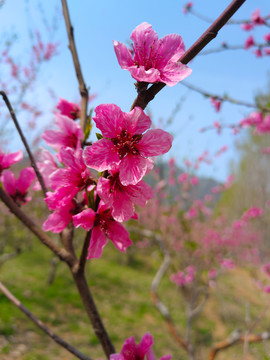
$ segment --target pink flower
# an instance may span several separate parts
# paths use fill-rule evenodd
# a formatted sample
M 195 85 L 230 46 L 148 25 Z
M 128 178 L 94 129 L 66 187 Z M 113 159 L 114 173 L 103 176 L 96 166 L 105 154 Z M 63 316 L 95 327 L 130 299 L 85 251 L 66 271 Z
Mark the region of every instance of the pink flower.
M 100 258 L 102 254 L 102 250 L 107 243 L 107 237 L 112 241 L 116 248 L 122 252 L 126 252 L 126 250 L 132 243 L 130 239 L 127 230 L 120 223 L 115 221 L 112 216 L 109 208 L 101 202 L 97 213 L 93 210 L 89 208 L 83 211 L 78 214 L 73 216 L 73 223 L 76 228 L 80 226 L 88 231 L 92 228 L 92 231 L 89 248 L 88 249 L 88 259 L 95 258 Z
M 242 30 L 249 31 L 253 29 L 254 27 L 254 25 L 250 23 L 245 23 L 241 24 L 241 26 Z
M 263 265 L 261 269 L 266 275 L 270 277 L 270 263 L 267 263 Z
M 194 176 L 190 178 L 190 183 L 194 186 L 198 185 L 199 181 L 199 179 L 195 176 Z
M 208 271 L 208 275 L 209 279 L 213 280 L 214 279 L 217 277 L 217 270 L 214 268 L 212 268 L 212 269 Z
M 268 294 L 270 293 L 270 286 L 264 286 L 263 291 Z
M 80 107 L 75 103 L 70 102 L 64 99 L 60 98 L 60 99 L 56 107 L 60 111 L 61 115 L 64 115 L 74 120 L 78 118 L 80 118 Z
M 168 35 L 161 39 L 159 39 L 157 34 L 148 23 L 144 22 L 136 27 L 131 34 L 131 39 L 133 42 L 132 50 L 128 49 L 125 45 L 117 41 L 114 41 L 114 48 L 119 64 L 123 69 L 128 70 L 133 78 L 139 81 L 151 83 L 162 82 L 169 86 L 173 86 L 191 74 L 191 69 L 178 61 L 185 51 L 185 47 L 181 36 L 174 34 Z
M 264 48 L 264 54 L 266 55 L 270 55 L 270 47 L 268 48 Z
M 182 10 L 184 14 L 187 14 L 189 12 L 193 5 L 193 2 L 188 2 L 188 4 L 187 2 Z
M 253 24 L 260 25 L 261 25 L 265 24 L 265 20 L 260 16 L 260 9 L 258 9 L 254 11 L 251 16 L 251 21 L 252 19 Z
M 17 152 L 13 153 L 5 154 L 0 150 L 0 176 L 3 170 L 8 168 L 13 164 L 22 160 L 23 156 L 23 154 L 22 150 L 20 150 Z
M 263 55 L 262 56 L 262 52 L 261 48 L 259 48 L 255 50 L 254 53 L 256 56 L 257 57 L 262 57 Z
M 270 43 L 270 33 L 268 33 L 263 36 L 263 37 L 265 41 Z
M 115 164 L 119 164 L 119 178 L 122 185 L 136 185 L 151 168 L 153 164 L 151 160 L 146 158 L 156 156 L 166 153 L 170 148 L 172 144 L 172 136 L 168 133 L 160 129 L 148 130 L 145 134 L 144 132 L 151 127 L 151 121 L 149 117 L 145 115 L 142 109 L 137 107 L 128 113 L 122 112 L 120 108 L 113 104 L 104 104 L 99 106 L 95 109 L 96 115 L 93 119 L 103 135 L 105 137 L 84 150 L 84 155 L 85 161 L 88 166 L 98 171 L 103 171 L 112 168 Z
M 124 344 L 120 353 L 118 354 L 114 354 L 110 355 L 110 360 L 144 360 L 146 355 L 146 360 L 155 360 L 155 358 L 152 347 L 153 345 L 153 339 L 151 334 L 150 333 L 146 333 L 142 338 L 140 343 L 137 345 L 133 336 L 125 340 Z M 169 360 L 171 359 L 171 355 L 166 355 L 162 357 L 161 356 L 160 360 Z
M 244 49 L 245 47 L 245 49 L 249 49 L 251 47 L 255 45 L 254 39 L 252 35 L 250 35 L 245 41 Z
M 48 150 L 42 149 L 41 152 L 40 156 L 40 160 L 37 164 L 39 170 L 42 175 L 44 181 L 46 185 L 46 187 L 51 187 L 51 182 L 50 178 L 54 171 L 55 171 L 59 168 L 58 167 L 53 156 Z M 36 191 L 41 189 L 41 187 L 38 181 L 33 185 L 33 190 L 37 190 Z
M 252 207 L 244 213 L 242 217 L 243 219 L 243 220 L 247 221 L 251 218 L 256 218 L 262 215 L 263 214 L 263 210 L 260 208 L 256 207 Z
M 183 173 L 182 174 L 178 176 L 178 182 L 181 183 L 186 183 L 188 179 L 189 176 L 187 172 L 186 174 L 185 172 Z
M 142 180 L 135 185 L 129 185 L 125 186 L 121 184 L 119 177 L 119 170 L 116 166 L 109 171 L 110 175 L 106 178 L 100 176 L 97 186 L 97 192 L 100 197 L 110 208 L 112 212 L 112 217 L 117 221 L 121 222 L 126 221 L 131 218 L 134 214 L 134 204 L 141 206 L 145 206 L 147 201 L 148 200 L 154 197 L 151 187 Z
M 60 208 L 55 208 L 53 212 L 49 215 L 48 219 L 44 222 L 42 227 L 44 231 L 51 231 L 55 233 L 59 233 L 63 231 L 65 229 L 72 219 L 76 206 L 75 202 L 71 201 L 70 202 Z
M 228 259 L 223 259 L 221 263 L 222 268 L 229 270 L 230 270 L 234 269 L 235 265 L 233 261 L 234 260 Z
M 70 148 L 62 148 L 59 152 L 62 163 L 67 167 L 56 170 L 51 176 L 50 179 L 52 188 L 56 192 L 47 192 L 45 201 L 47 204 L 50 210 L 53 210 L 67 205 L 74 197 L 78 192 L 85 189 L 89 186 L 93 184 L 93 180 L 90 171 L 86 166 L 83 160 L 82 155 L 82 149 L 77 150 L 77 152 Z
M 214 108 L 215 108 L 216 112 L 219 112 L 221 107 L 222 102 L 216 97 L 210 97 L 210 101 Z
M 56 118 L 56 124 L 60 130 L 47 130 L 43 133 L 42 137 L 44 141 L 55 149 L 60 149 L 63 147 L 69 147 L 75 149 L 81 148 L 81 141 L 84 137 L 83 132 L 79 124 L 76 123 L 68 117 L 60 114 L 55 114 Z
M 8 194 L 18 206 L 20 206 L 28 202 L 33 198 L 27 196 L 27 192 L 32 183 L 36 177 L 34 170 L 30 167 L 26 167 L 21 171 L 18 179 L 16 181 L 14 174 L 9 170 L 4 171 L 1 179 L 2 179 L 3 186 L 5 190 Z

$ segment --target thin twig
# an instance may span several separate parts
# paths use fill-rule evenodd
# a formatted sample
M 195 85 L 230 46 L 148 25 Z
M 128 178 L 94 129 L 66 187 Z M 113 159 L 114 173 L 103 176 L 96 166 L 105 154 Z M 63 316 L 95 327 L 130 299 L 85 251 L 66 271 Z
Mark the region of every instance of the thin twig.
M 38 237 L 41 242 L 57 255 L 60 259 L 64 261 L 71 266 L 75 265 L 74 264 L 74 260 L 70 253 L 69 253 L 64 249 L 57 246 L 28 216 L 24 213 L 6 193 L 0 186 L 0 198 L 15 216 L 33 233 Z
M 104 352 L 109 360 L 110 355 L 116 352 L 100 316 L 92 295 L 89 287 L 86 280 L 84 272 L 78 271 L 78 267 L 74 267 L 73 277 L 75 282 L 85 309 L 88 316 L 91 321 L 93 329 L 101 344 Z
M 81 353 L 81 352 L 65 341 L 60 337 L 57 335 L 50 329 L 39 319 L 24 306 L 6 287 L 0 282 L 0 289 L 5 296 L 19 309 L 33 322 L 44 332 L 50 337 L 58 344 L 74 355 L 78 358 L 82 360 L 91 360 L 91 358 Z
M 234 14 L 243 4 L 247 0 L 233 0 L 231 3 L 223 12 L 217 19 L 199 38 L 183 55 L 178 61 L 184 64 L 186 64 L 190 62 L 207 44 L 217 36 L 218 32 Z M 154 83 L 148 90 L 140 92 L 132 105 L 131 110 L 136 106 L 138 106 L 144 109 L 150 101 L 154 99 L 155 95 L 160 91 L 166 86 L 164 83 Z
M 195 86 L 185 81 L 182 81 L 181 84 L 182 85 L 192 90 L 201 94 L 206 97 L 211 97 L 223 102 L 229 102 L 233 104 L 240 105 L 247 107 L 258 109 L 259 109 L 265 112 L 270 112 L 270 108 L 268 107 L 261 106 L 255 103 L 243 102 L 245 101 L 235 99 L 230 97 L 226 95 L 224 96 L 217 95 Z
M 245 51 L 249 50 L 245 48 L 245 44 L 241 45 L 229 45 L 225 43 L 220 46 L 221 47 L 209 49 L 201 52 L 197 55 L 206 55 L 221 52 L 227 50 L 247 50 Z M 253 43 L 255 44 L 251 46 L 254 48 L 258 48 L 261 49 L 265 47 L 269 47 L 269 44 L 265 43 Z
M 61 0 L 62 4 L 63 13 L 65 21 L 67 33 L 69 41 L 69 48 L 71 52 L 74 66 L 79 86 L 79 90 L 81 97 L 81 108 L 80 123 L 83 130 L 85 130 L 86 125 L 87 121 L 87 114 L 88 94 L 88 90 L 85 84 L 80 64 L 78 55 L 74 38 L 74 30 L 70 18 L 67 2 L 66 0 Z
M 2 96 L 5 103 L 10 113 L 12 119 L 19 134 L 27 152 L 33 168 L 36 174 L 38 180 L 41 186 L 44 196 L 45 198 L 47 190 L 41 174 L 36 164 L 35 160 L 33 156 L 30 148 L 17 120 L 15 113 L 9 100 L 5 92 L 4 91 L 0 91 L 0 95 Z
M 243 343 L 248 340 L 248 343 L 255 343 L 264 341 L 270 339 L 270 332 L 265 332 L 261 334 L 255 335 L 257 334 L 253 334 L 243 335 L 237 331 L 237 332 L 233 333 L 229 338 L 223 341 L 218 342 L 213 345 L 210 351 L 208 359 L 210 360 L 214 360 L 218 352 L 225 349 L 237 344 Z
M 188 12 L 200 19 L 206 22 L 211 23 L 213 22 L 213 19 L 210 18 L 201 14 L 193 9 L 194 8 L 190 8 L 189 7 Z M 235 25 L 248 24 L 252 24 L 252 20 L 248 19 L 244 19 L 246 20 L 229 20 L 227 23 L 227 25 Z M 270 18 L 270 16 L 266 16 L 262 18 L 266 21 Z
M 88 251 L 89 246 L 92 232 L 92 230 L 91 230 L 86 233 L 86 234 L 83 246 L 80 257 L 79 263 L 79 267 L 78 271 L 83 271 L 85 267 Z

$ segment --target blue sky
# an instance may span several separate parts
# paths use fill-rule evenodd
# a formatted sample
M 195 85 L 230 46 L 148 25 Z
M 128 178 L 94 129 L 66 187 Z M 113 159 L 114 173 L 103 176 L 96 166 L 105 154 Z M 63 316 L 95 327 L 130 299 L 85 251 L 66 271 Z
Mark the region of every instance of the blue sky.
M 136 95 L 134 81 L 127 71 L 122 70 L 117 63 L 112 44 L 113 40 L 128 42 L 130 34 L 137 25 L 145 21 L 151 24 L 160 37 L 176 32 L 182 36 L 187 48 L 193 44 L 209 25 L 191 15 L 184 15 L 181 10 L 185 2 L 173 0 L 167 2 L 150 0 L 124 1 L 99 1 L 82 0 L 69 2 L 71 18 L 75 31 L 75 36 L 85 81 L 91 92 L 99 94 L 92 106 L 104 103 L 114 103 L 121 107 L 123 111 L 128 111 Z M 174 156 L 180 166 L 184 158 L 194 159 L 207 149 L 212 154 L 225 144 L 231 148 L 226 154 L 216 160 L 213 166 L 203 166 L 200 174 L 212 176 L 223 181 L 229 172 L 228 165 L 230 161 L 237 158 L 233 145 L 236 139 L 229 130 L 225 130 L 218 137 L 214 130 L 200 133 L 198 129 L 212 124 L 216 120 L 226 124 L 236 123 L 250 112 L 249 109 L 228 104 L 223 104 L 221 113 L 217 114 L 208 100 L 178 84 L 171 88 L 166 87 L 147 108 L 151 112 L 153 121 L 158 124 L 161 119 L 165 124 L 177 104 L 182 99 L 181 108 L 170 125 L 164 129 L 174 134 L 174 144 L 167 157 Z M 249 51 L 240 50 L 223 52 L 218 54 L 199 56 L 189 65 L 193 70 L 192 74 L 187 80 L 196 86 L 221 95 L 225 93 L 238 99 L 252 102 L 257 91 L 266 89 L 269 79 L 269 57 L 258 59 Z M 79 99 L 76 78 L 67 44 L 67 37 L 61 15 L 60 1 L 51 0 L 43 3 L 44 16 L 49 20 L 54 14 L 58 19 L 58 28 L 54 38 L 60 42 L 59 56 L 43 67 L 39 75 L 39 82 L 35 94 L 46 108 L 45 86 L 50 86 L 56 94 L 69 100 Z M 0 10 L 0 26 L 2 34 L 13 30 L 19 35 L 15 48 L 15 56 L 26 56 L 29 44 L 28 35 L 28 28 L 39 28 L 44 39 L 49 38 L 49 34 L 42 21 L 37 1 L 8 0 Z M 218 37 L 209 44 L 207 48 L 216 47 L 223 41 L 233 45 L 242 44 L 251 33 L 260 43 L 268 28 L 261 27 L 250 33 L 242 31 L 239 25 L 231 25 L 222 29 Z M 230 1 L 196 0 L 193 5 L 195 10 L 214 19 L 223 11 Z M 255 8 L 260 8 L 264 16 L 270 13 L 270 1 L 260 0 L 254 1 L 248 0 L 233 18 L 238 19 L 248 19 Z M 49 111 L 44 121 L 51 121 L 52 115 Z

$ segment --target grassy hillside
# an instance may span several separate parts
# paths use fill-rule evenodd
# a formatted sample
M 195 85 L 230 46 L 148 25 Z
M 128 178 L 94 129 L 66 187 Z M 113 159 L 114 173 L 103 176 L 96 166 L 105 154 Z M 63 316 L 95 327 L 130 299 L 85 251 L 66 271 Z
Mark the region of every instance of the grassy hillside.
M 154 347 L 157 358 L 168 353 L 173 353 L 173 359 L 187 359 L 187 355 L 172 338 L 160 314 L 152 304 L 149 291 L 150 285 L 161 260 L 159 253 L 153 249 L 137 249 L 131 260 L 127 263 L 128 256 L 118 253 L 111 244 L 106 247 L 102 258 L 88 263 L 87 275 L 93 294 L 110 335 L 118 351 L 119 351 L 125 338 L 134 335 L 138 341 L 147 330 L 154 335 Z M 106 359 L 85 314 L 68 270 L 63 263 L 58 264 L 55 280 L 51 286 L 47 284 L 50 267 L 51 253 L 33 238 L 32 247 L 17 257 L 5 263 L 0 269 L 0 279 L 31 311 L 62 337 L 80 350 L 94 359 Z M 261 314 L 268 300 L 267 295 L 261 294 L 247 271 L 237 269 L 222 278 L 216 288 L 212 289 L 211 296 L 202 314 L 195 323 L 196 343 L 200 347 L 201 359 L 207 359 L 207 350 L 212 342 L 223 339 L 237 328 L 245 329 L 245 319 L 247 310 L 252 323 Z M 0 358 L 4 360 L 67 360 L 75 358 L 48 338 L 0 293 Z M 186 325 L 184 305 L 176 287 L 166 278 L 162 282 L 158 292 L 171 311 L 179 332 L 183 334 Z M 242 359 L 243 349 L 241 344 L 219 354 L 216 359 Z M 267 359 L 266 355 L 269 344 L 250 346 L 251 359 Z M 260 332 L 269 328 L 270 314 L 266 312 L 253 331 Z

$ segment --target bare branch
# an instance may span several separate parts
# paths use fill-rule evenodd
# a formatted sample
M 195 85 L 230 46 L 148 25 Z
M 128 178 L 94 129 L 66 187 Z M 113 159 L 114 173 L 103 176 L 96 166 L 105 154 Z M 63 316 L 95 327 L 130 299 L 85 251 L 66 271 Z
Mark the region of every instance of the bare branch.
M 79 267 L 78 271 L 84 271 L 85 266 L 87 257 L 88 251 L 89 246 L 92 232 L 92 230 L 91 230 L 87 232 L 85 238 L 82 250 L 80 257 L 79 263 Z
M 40 320 L 24 306 L 9 290 L 0 282 L 0 289 L 5 296 L 19 309 L 33 322 L 44 332 L 50 337 L 58 344 L 74 355 L 78 358 L 82 360 L 92 360 L 89 357 L 81 353 L 81 352 L 65 341 L 60 337 L 57 335 L 50 329 Z
M 69 48 L 71 52 L 74 66 L 77 78 L 79 85 L 79 90 L 81 97 L 81 110 L 80 123 L 83 130 L 84 130 L 87 122 L 87 114 L 88 94 L 88 90 L 85 84 L 81 68 L 77 51 L 74 36 L 74 30 L 70 18 L 67 2 L 66 0 L 61 0 L 62 4 L 63 13 L 65 21 L 67 33 L 69 41 Z
M 19 134 L 27 152 L 33 168 L 36 174 L 38 180 L 41 186 L 44 196 L 45 198 L 47 190 L 41 174 L 37 166 L 34 158 L 32 154 L 31 150 L 23 133 L 18 122 L 14 111 L 6 94 L 4 91 L 0 91 L 0 95 L 2 96 L 5 103 L 10 113 L 12 119 Z
M 64 249 L 57 246 L 39 227 L 22 211 L 6 193 L 0 186 L 0 198 L 15 216 L 33 233 L 38 237 L 41 242 L 57 255 L 60 259 L 64 261 L 71 266 L 75 265 L 74 264 L 74 260 L 70 253 L 69 253 Z
M 87 314 L 92 324 L 94 331 L 100 342 L 103 348 L 103 350 L 109 360 L 110 355 L 116 352 L 114 347 L 105 328 L 101 318 L 99 314 L 95 303 L 85 277 L 85 273 L 81 271 L 78 272 L 78 268 L 77 266 L 73 268 L 73 277 L 75 282 Z
M 254 334 L 248 334 L 243 335 L 238 331 L 236 331 L 227 339 L 223 341 L 218 342 L 213 345 L 208 358 L 210 360 L 214 360 L 218 352 L 225 349 L 237 344 L 243 343 L 246 341 L 249 343 L 255 343 L 264 341 L 270 339 L 270 332 L 265 332 L 261 334 L 258 335 Z
M 200 37 L 183 55 L 178 61 L 186 64 L 190 62 L 207 44 L 217 36 L 218 32 L 234 14 L 242 5 L 246 0 L 233 0 L 231 3 L 216 20 Z M 145 91 L 140 92 L 135 100 L 132 105 L 131 110 L 136 106 L 138 106 L 144 109 L 150 101 L 154 99 L 155 95 L 160 91 L 166 86 L 164 83 L 154 83 L 150 88 Z
M 225 43 L 220 46 L 221 47 L 215 48 L 214 48 L 203 51 L 199 54 L 197 55 L 207 55 L 209 54 L 221 52 L 227 50 L 247 50 L 244 44 L 242 45 L 230 45 Z M 269 47 L 269 44 L 265 43 L 254 43 L 254 45 L 252 45 L 252 47 L 262 49 L 265 47 Z
M 212 97 L 220 101 L 225 102 L 229 102 L 233 104 L 240 105 L 244 106 L 261 110 L 265 112 L 270 112 L 270 108 L 261 106 L 255 103 L 252 103 L 246 102 L 232 98 L 226 95 L 222 96 L 214 94 L 195 86 L 185 81 L 182 81 L 181 84 L 186 87 L 192 90 L 201 94 L 206 97 Z

